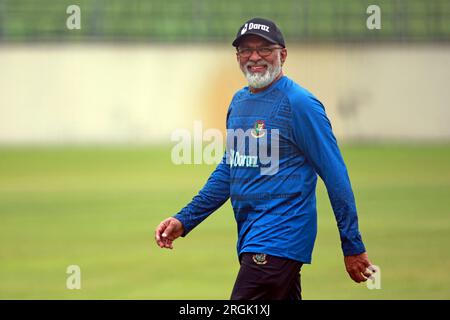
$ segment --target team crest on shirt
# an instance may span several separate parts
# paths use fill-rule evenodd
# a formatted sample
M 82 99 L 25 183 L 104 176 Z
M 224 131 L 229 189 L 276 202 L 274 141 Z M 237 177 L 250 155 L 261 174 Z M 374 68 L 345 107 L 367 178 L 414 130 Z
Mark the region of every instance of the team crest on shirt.
M 263 265 L 267 263 L 266 254 L 254 254 L 252 257 L 253 261 L 257 264 L 259 265 Z
M 265 127 L 266 128 L 264 120 L 257 120 L 254 125 L 253 129 L 251 131 L 251 135 L 255 138 L 259 138 L 263 137 L 266 133 Z

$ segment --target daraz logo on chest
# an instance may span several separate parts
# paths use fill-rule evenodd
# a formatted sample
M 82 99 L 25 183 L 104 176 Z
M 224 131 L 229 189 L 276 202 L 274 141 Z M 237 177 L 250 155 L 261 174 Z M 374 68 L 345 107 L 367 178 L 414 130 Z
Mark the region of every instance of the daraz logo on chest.
M 269 26 L 261 24 L 253 23 L 248 24 L 246 23 L 242 29 L 241 32 L 241 34 L 243 34 L 249 30 L 262 30 L 268 32 L 269 32 Z

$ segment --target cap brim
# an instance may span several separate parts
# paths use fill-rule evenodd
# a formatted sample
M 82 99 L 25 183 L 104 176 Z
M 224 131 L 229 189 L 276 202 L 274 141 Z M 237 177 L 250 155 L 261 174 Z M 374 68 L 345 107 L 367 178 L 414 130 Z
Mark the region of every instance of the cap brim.
M 278 44 L 277 42 L 267 36 L 256 32 L 248 31 L 245 34 L 241 35 L 235 39 L 232 43 L 232 44 L 234 47 L 238 47 L 243 38 L 248 35 L 255 35 L 265 39 L 266 40 L 274 44 Z

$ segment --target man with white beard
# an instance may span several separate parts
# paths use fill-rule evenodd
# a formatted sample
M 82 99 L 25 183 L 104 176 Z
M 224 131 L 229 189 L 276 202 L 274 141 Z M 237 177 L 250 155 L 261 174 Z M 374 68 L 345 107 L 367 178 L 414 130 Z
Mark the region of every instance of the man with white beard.
M 227 131 L 229 136 L 236 132 L 251 132 L 248 138 L 259 144 L 257 148 L 250 148 L 244 143 L 235 143 L 234 139 L 227 139 L 227 147 L 223 159 L 195 198 L 178 213 L 160 223 L 155 232 L 155 240 L 161 248 L 173 248 L 173 241 L 180 236 L 185 236 L 201 222 L 230 198 L 238 228 L 237 252 L 239 257 L 240 269 L 231 296 L 232 300 L 274 299 L 301 300 L 300 270 L 303 264 L 310 264 L 317 230 L 316 198 L 315 193 L 318 174 L 326 185 L 338 226 L 346 270 L 355 282 L 365 282 L 375 270 L 369 261 L 359 230 L 355 200 L 346 168 L 323 105 L 314 95 L 284 75 L 281 69 L 287 58 L 287 51 L 281 31 L 271 20 L 255 18 L 248 21 L 241 26 L 233 43 L 239 65 L 248 82 L 248 86 L 238 91 L 231 101 L 227 115 Z M 265 165 L 258 150 L 275 146 L 272 139 L 262 141 L 264 137 L 273 136 L 276 131 L 277 149 L 270 152 L 278 152 L 278 164 L 276 173 L 263 174 L 262 169 Z M 233 160 L 236 153 L 243 159 L 255 159 L 251 162 Z

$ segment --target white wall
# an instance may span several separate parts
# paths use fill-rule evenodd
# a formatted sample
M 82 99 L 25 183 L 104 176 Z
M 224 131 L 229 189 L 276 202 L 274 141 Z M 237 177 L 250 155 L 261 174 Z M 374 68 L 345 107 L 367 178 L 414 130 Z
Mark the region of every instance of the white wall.
M 178 128 L 192 129 L 194 119 L 202 120 L 204 128 L 215 127 L 223 129 L 227 107 L 234 92 L 245 84 L 235 59 L 233 47 L 224 45 L 166 46 L 120 45 L 2 45 L 0 49 L 0 143 L 23 143 L 160 142 L 169 141 L 171 132 Z M 314 46 L 289 46 L 285 73 L 310 90 L 325 104 L 335 132 L 339 139 L 441 140 L 450 138 L 450 89 L 450 46 L 396 45 L 320 45 Z

